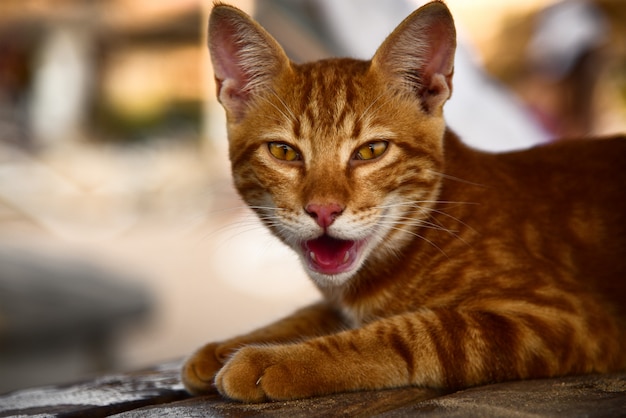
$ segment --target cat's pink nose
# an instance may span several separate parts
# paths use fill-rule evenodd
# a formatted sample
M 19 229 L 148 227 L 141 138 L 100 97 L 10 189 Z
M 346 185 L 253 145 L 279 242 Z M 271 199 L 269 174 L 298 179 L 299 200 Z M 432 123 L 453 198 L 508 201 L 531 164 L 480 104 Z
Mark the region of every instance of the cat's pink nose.
M 335 203 L 322 204 L 310 203 L 305 207 L 305 211 L 312 217 L 315 219 L 318 225 L 325 229 L 332 224 L 337 217 L 343 212 L 344 208 L 342 205 Z

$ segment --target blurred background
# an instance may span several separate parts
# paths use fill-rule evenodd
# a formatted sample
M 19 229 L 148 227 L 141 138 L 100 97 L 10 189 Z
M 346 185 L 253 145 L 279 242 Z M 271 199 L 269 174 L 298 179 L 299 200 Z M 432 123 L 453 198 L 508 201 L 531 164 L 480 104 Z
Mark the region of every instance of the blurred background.
M 1 0 L 0 5 L 0 393 L 34 385 L 65 382 L 103 372 L 134 369 L 183 357 L 204 343 L 244 332 L 284 315 L 318 297 L 292 253 L 267 234 L 237 197 L 230 182 L 223 111 L 214 99 L 213 78 L 206 49 L 205 28 L 211 0 Z M 453 98 L 446 109 L 450 125 L 471 145 L 493 151 L 521 148 L 561 138 L 626 132 L 626 3 L 622 0 L 569 0 L 477 1 L 447 0 L 457 22 L 460 40 Z M 382 40 L 420 1 L 332 0 L 229 1 L 256 16 L 297 62 L 339 54 L 368 59 Z

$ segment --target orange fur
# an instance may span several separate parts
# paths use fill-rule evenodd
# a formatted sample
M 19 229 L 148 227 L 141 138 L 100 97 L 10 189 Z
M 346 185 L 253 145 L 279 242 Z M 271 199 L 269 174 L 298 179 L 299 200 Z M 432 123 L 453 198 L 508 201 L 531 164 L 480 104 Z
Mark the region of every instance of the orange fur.
M 290 62 L 276 42 L 260 26 L 234 7 L 216 5 L 210 20 L 210 48 L 216 72 L 218 96 L 227 111 L 231 161 L 236 188 L 274 234 L 301 255 L 303 265 L 324 296 L 323 301 L 253 333 L 203 347 L 187 360 L 181 375 L 187 389 L 196 395 L 217 390 L 225 396 L 243 401 L 291 399 L 347 391 L 398 387 L 411 385 L 453 389 L 505 380 L 621 370 L 626 366 L 625 332 L 626 304 L 626 142 L 624 138 L 565 142 L 506 154 L 483 153 L 466 147 L 445 125 L 442 108 L 451 93 L 455 39 L 453 20 L 443 2 L 432 2 L 410 15 L 385 41 L 371 61 L 334 59 L 299 65 Z M 268 143 L 277 144 L 270 153 Z

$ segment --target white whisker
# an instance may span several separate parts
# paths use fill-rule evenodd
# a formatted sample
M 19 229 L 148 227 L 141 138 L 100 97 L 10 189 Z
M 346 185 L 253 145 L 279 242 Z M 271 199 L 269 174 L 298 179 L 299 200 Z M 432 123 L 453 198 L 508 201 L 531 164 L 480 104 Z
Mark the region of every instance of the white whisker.
M 422 214 L 428 214 L 432 219 L 432 212 L 448 218 L 458 223 L 475 232 L 477 232 L 474 229 L 458 218 L 445 212 L 441 209 L 434 207 L 424 207 L 420 206 L 420 203 L 433 203 L 437 205 L 456 205 L 447 207 L 446 209 L 452 209 L 458 206 L 465 205 L 475 205 L 478 203 L 472 202 L 450 201 L 441 201 L 436 200 L 432 201 L 412 201 L 402 202 L 385 206 L 377 206 L 377 208 L 387 209 L 397 207 L 410 207 L 418 211 Z
M 260 96 L 261 99 L 270 105 L 277 111 L 287 120 L 291 120 L 291 119 L 288 114 L 287 114 L 277 106 L 271 101 L 269 99 L 262 96 Z M 277 119 L 276 122 L 284 122 L 282 121 Z M 273 94 L 277 97 L 278 97 L 275 93 Z
M 359 122 L 366 116 L 371 112 L 372 113 L 376 110 L 378 109 L 391 100 L 391 98 L 389 98 L 385 101 L 380 104 L 377 108 L 373 109 L 374 104 L 376 104 L 381 98 L 385 93 L 386 92 L 382 92 L 381 94 L 377 96 L 361 114 L 356 120 L 357 124 Z
M 440 225 L 435 224 L 427 221 L 409 218 L 403 217 L 398 218 L 393 218 L 388 221 L 382 221 L 376 222 L 382 225 L 396 225 L 400 224 L 405 226 L 409 226 L 420 227 L 446 232 L 452 234 L 459 232 L 459 231 L 452 230 Z
M 456 181 L 458 182 L 476 186 L 483 187 L 489 187 L 485 185 L 473 182 L 443 173 L 432 170 L 427 170 L 430 172 L 443 178 L 450 180 Z
M 445 257 L 449 259 L 449 257 L 446 252 L 437 245 L 430 240 L 419 234 L 415 232 L 411 231 L 401 228 L 392 226 L 391 229 L 406 233 L 414 236 L 426 242 L 435 248 L 442 253 Z
M 296 122 L 297 118 L 293 112 L 291 110 L 283 99 L 278 95 L 274 89 L 271 89 L 271 93 L 277 98 L 282 105 L 285 110 L 291 117 L 291 121 Z

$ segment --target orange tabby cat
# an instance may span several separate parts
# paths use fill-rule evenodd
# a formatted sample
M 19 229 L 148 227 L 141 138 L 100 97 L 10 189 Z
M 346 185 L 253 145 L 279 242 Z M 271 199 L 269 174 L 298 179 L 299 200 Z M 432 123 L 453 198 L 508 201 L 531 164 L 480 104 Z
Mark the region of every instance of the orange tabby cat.
M 519 152 L 492 155 L 467 148 L 445 125 L 442 109 L 452 90 L 455 31 L 451 14 L 442 2 L 432 2 L 412 14 L 386 39 L 371 61 L 332 59 L 301 65 L 290 62 L 277 42 L 245 13 L 223 4 L 215 7 L 210 18 L 209 43 L 216 76 L 218 96 L 227 113 L 233 177 L 239 193 L 273 233 L 296 252 L 325 299 L 285 319 L 244 336 L 204 346 L 187 361 L 181 374 L 186 387 L 193 395 L 215 391 L 241 401 L 285 400 L 346 391 L 400 387 L 409 385 L 453 389 L 499 381 L 620 370 L 626 365 L 625 325 L 626 305 L 626 140 L 622 138 L 560 143 Z

